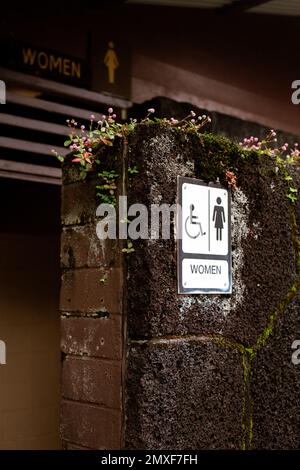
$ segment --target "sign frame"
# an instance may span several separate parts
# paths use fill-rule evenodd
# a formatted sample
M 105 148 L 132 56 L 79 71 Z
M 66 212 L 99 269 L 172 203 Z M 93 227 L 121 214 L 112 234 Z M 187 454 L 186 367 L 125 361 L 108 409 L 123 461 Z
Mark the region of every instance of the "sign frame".
M 177 284 L 178 294 L 222 294 L 228 295 L 232 294 L 232 263 L 231 240 L 231 192 L 230 188 L 223 188 L 219 183 L 206 183 L 199 179 L 181 176 L 177 176 L 177 200 L 181 209 L 179 213 L 177 212 L 176 228 L 179 235 L 180 235 L 177 239 Z M 226 191 L 228 195 L 228 225 L 227 223 L 228 231 L 228 248 L 227 255 L 206 254 L 190 253 L 183 252 L 182 245 L 182 189 L 185 183 L 219 189 Z M 223 260 L 228 263 L 228 286 L 226 289 L 216 288 L 206 288 L 202 287 L 196 288 L 184 287 L 182 280 L 182 265 L 184 259 L 211 260 L 219 261 Z

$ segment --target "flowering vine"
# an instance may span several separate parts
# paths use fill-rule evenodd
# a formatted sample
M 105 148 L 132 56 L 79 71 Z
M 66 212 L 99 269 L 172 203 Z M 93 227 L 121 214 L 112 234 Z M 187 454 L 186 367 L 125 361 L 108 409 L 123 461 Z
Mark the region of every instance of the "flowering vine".
M 124 138 L 135 129 L 138 124 L 158 124 L 167 125 L 181 130 L 185 132 L 198 133 L 205 125 L 211 121 L 209 116 L 203 115 L 196 117 L 196 113 L 192 110 L 184 119 L 178 120 L 172 117 L 169 119 L 164 118 L 160 119 L 153 117 L 155 112 L 154 108 L 149 108 L 145 117 L 139 123 L 136 119 L 132 119 L 127 123 L 120 123 L 116 121 L 117 116 L 114 112 L 113 108 L 108 108 L 108 115 L 102 115 L 100 120 L 96 120 L 95 115 L 90 115 L 90 123 L 87 128 L 83 125 L 79 126 L 77 122 L 73 119 L 68 119 L 67 123 L 69 130 L 68 139 L 64 142 L 64 146 L 67 147 L 72 155 L 71 162 L 78 166 L 80 170 L 80 176 L 84 179 L 89 172 L 95 169 L 99 170 L 102 161 L 101 156 L 101 150 L 107 147 L 112 147 L 116 138 Z M 96 187 L 98 196 L 102 202 L 115 205 L 116 201 L 115 193 L 117 188 L 116 182 L 118 175 L 115 170 L 106 170 L 98 171 L 99 183 Z M 129 179 L 138 172 L 137 167 L 128 167 Z M 52 151 L 62 164 L 65 161 L 65 157 L 61 155 L 54 149 Z
M 97 188 L 97 194 L 103 202 L 115 204 L 116 200 L 115 195 L 118 175 L 115 170 L 106 170 L 99 171 L 102 161 L 102 150 L 106 147 L 112 147 L 116 138 L 124 138 L 139 125 L 162 124 L 182 131 L 186 133 L 193 133 L 201 137 L 201 133 L 204 126 L 212 121 L 208 115 L 198 115 L 192 110 L 184 119 L 166 118 L 161 119 L 154 117 L 155 108 L 149 108 L 145 117 L 138 122 L 137 119 L 131 119 L 126 123 L 117 122 L 117 117 L 112 108 L 108 108 L 108 115 L 102 115 L 98 121 L 94 115 L 90 115 L 90 122 L 87 128 L 83 125 L 79 126 L 75 119 L 67 120 L 69 131 L 68 139 L 64 143 L 72 155 L 71 162 L 78 166 L 82 178 L 86 177 L 87 173 L 93 170 L 98 169 L 99 184 Z M 281 171 L 287 186 L 287 197 L 293 204 L 297 199 L 297 190 L 292 183 L 292 179 L 288 170 L 288 165 L 293 165 L 300 160 L 300 153 L 297 142 L 290 150 L 288 142 L 278 148 L 276 132 L 272 129 L 263 140 L 253 136 L 244 138 L 239 144 L 241 151 L 245 153 L 254 151 L 260 155 L 270 157 L 275 163 L 275 172 Z M 234 168 L 226 167 L 224 175 L 229 187 L 235 190 L 237 186 L 237 176 Z M 137 167 L 128 168 L 129 178 L 139 171 Z M 61 162 L 64 163 L 65 157 L 60 155 L 55 149 L 51 150 Z
M 184 118 L 180 120 L 174 118 L 166 119 L 150 118 L 155 112 L 154 108 L 149 108 L 146 116 L 138 123 L 137 119 L 130 119 L 129 123 L 118 123 L 113 108 L 108 108 L 108 115 L 102 115 L 101 120 L 96 120 L 94 115 L 90 115 L 90 124 L 87 130 L 83 124 L 79 127 L 77 122 L 73 119 L 66 121 L 69 129 L 69 135 L 64 144 L 73 154 L 72 162 L 80 165 L 83 169 L 87 171 L 91 170 L 94 163 L 99 164 L 99 159 L 98 152 L 101 146 L 112 146 L 116 137 L 125 137 L 129 132 L 133 131 L 138 124 L 148 124 L 159 123 L 180 129 L 187 132 L 199 132 L 201 128 L 211 121 L 210 117 L 204 115 L 200 116 L 196 119 L 196 115 L 193 110 Z M 61 162 L 66 158 L 60 155 L 54 148 L 52 151 Z

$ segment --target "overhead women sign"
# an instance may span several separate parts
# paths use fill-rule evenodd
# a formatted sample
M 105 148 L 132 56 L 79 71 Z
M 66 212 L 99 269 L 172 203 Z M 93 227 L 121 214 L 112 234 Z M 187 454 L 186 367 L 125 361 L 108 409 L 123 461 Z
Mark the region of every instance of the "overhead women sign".
M 110 38 L 105 39 L 101 34 L 100 36 L 93 35 L 91 48 L 88 47 L 89 41 L 87 40 L 86 48 L 87 52 L 86 56 L 82 58 L 75 57 L 60 51 L 18 41 L 8 41 L 3 48 L 4 53 L 1 58 L 4 65 L 9 68 L 15 69 L 44 78 L 53 80 L 103 93 L 108 93 L 112 95 L 128 99 L 130 98 L 131 85 L 131 64 L 130 51 L 127 45 L 120 41 L 114 41 Z
M 21 42 L 9 42 L 5 49 L 5 65 L 25 72 L 45 78 L 63 82 L 72 85 L 84 87 L 88 86 L 88 69 L 87 62 L 82 59 L 73 57 L 58 51 Z

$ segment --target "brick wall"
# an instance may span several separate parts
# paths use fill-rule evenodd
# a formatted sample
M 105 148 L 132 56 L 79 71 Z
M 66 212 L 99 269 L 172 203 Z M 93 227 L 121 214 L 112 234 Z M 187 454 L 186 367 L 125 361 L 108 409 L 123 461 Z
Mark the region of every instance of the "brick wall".
M 61 433 L 64 448 L 69 449 L 79 448 L 96 449 L 117 449 L 121 447 L 122 413 L 122 378 L 123 332 L 122 314 L 123 304 L 123 268 L 118 243 L 109 240 L 100 242 L 96 235 L 96 218 L 95 178 L 91 178 L 83 182 L 78 180 L 77 172 L 70 174 L 66 169 L 62 194 L 62 228 L 61 251 L 62 281 L 60 306 L 61 310 L 61 348 L 63 357 L 62 380 Z

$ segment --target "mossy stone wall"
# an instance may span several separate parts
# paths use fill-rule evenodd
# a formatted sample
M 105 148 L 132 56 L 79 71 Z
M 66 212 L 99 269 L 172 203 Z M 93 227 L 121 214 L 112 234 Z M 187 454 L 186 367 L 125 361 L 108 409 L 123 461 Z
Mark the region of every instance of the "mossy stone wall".
M 175 204 L 177 193 L 176 179 L 178 175 L 226 184 L 225 177 L 226 169 L 234 170 L 237 176 L 237 189 L 232 192 L 232 217 L 233 295 L 177 295 L 176 240 L 142 240 L 134 242 L 135 252 L 128 256 L 128 295 L 127 299 L 128 333 L 127 339 L 128 355 L 126 390 L 126 448 L 183 449 L 300 449 L 300 368 L 291 363 L 292 342 L 300 337 L 299 250 L 298 206 L 288 202 L 286 183 L 269 158 L 255 154 L 245 155 L 237 145 L 223 138 L 208 134 L 201 138 L 179 132 L 171 127 L 154 126 L 141 126 L 129 139 L 127 152 L 129 163 L 138 167 L 139 175 L 134 180 L 128 196 L 132 202 Z

